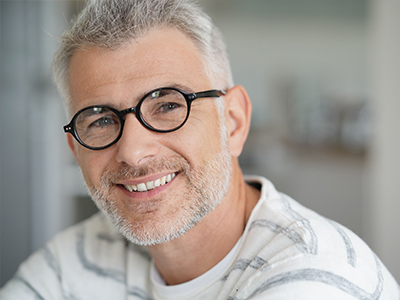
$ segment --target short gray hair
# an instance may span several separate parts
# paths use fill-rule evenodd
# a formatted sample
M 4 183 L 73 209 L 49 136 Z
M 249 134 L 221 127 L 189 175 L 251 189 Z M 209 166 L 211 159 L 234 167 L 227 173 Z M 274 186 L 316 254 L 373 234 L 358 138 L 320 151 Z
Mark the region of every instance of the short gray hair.
M 58 90 L 64 99 L 67 110 L 70 111 L 69 72 L 69 64 L 74 51 L 86 45 L 90 45 L 112 49 L 117 49 L 127 43 L 144 35 L 153 29 L 169 27 L 176 28 L 187 34 L 199 51 L 203 59 L 204 66 L 211 82 L 217 86 L 213 87 L 226 90 L 233 86 L 233 81 L 225 44 L 221 34 L 208 15 L 196 4 L 189 0 L 88 0 L 86 6 L 77 18 L 69 30 L 63 33 L 59 49 L 56 53 L 53 62 L 53 78 Z

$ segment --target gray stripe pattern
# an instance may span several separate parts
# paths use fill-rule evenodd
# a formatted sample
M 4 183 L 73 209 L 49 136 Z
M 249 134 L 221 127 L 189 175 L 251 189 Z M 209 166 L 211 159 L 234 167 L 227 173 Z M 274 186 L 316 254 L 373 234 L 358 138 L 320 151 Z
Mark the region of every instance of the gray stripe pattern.
M 141 256 L 149 262 L 152 260 L 150 259 L 152 259 L 150 254 L 146 249 L 129 242 L 128 243 L 128 247 L 129 251 L 131 251 Z
M 286 195 L 281 193 L 282 197 L 281 198 L 284 206 L 289 214 L 290 215 L 296 220 L 301 222 L 306 229 L 307 229 L 309 233 L 311 238 L 308 244 L 308 249 L 310 254 L 317 255 L 318 253 L 318 238 L 315 232 L 311 226 L 310 221 L 306 218 L 302 216 L 296 211 L 291 207 L 289 199 L 291 199 Z
M 226 281 L 229 276 L 231 273 L 232 272 L 236 270 L 244 270 L 250 265 L 251 261 L 250 259 L 238 259 L 233 266 L 226 275 L 221 278 L 222 281 Z
M 323 283 L 334 287 L 360 300 L 374 300 L 379 299 L 383 289 L 383 279 L 380 262 L 375 256 L 377 267 L 377 274 L 378 282 L 374 292 L 371 294 L 342 277 L 326 271 L 315 269 L 304 269 L 283 273 L 273 277 L 266 281 L 259 287 L 248 297 L 244 299 L 235 297 L 234 300 L 248 300 L 272 288 L 295 282 L 308 281 Z
M 343 229 L 340 226 L 340 225 L 333 221 L 329 220 L 328 220 L 336 230 L 342 238 L 346 248 L 347 254 L 347 259 L 349 264 L 354 267 L 356 266 L 357 257 L 352 243 L 350 239 Z
M 35 299 L 36 300 L 45 300 L 45 298 L 30 284 L 25 280 L 22 278 L 18 276 L 16 276 L 13 280 L 21 282 L 23 285 L 27 287 L 30 292 L 34 295 Z
M 281 274 L 272 278 L 266 282 L 261 286 L 250 296 L 245 300 L 250 299 L 259 294 L 263 292 L 278 286 L 294 282 L 305 281 L 309 281 L 320 282 L 337 288 L 351 295 L 357 299 L 363 299 L 367 300 L 371 299 L 378 299 L 381 291 L 377 288 L 373 294 L 366 293 L 366 291 L 356 286 L 344 278 L 331 273 L 315 269 L 305 269 L 303 270 L 295 271 Z M 239 300 L 238 298 L 234 298 L 235 300 Z
M 268 262 L 260 257 L 257 256 L 252 262 L 249 266 L 257 270 L 264 266 L 268 265 Z
M 77 234 L 77 242 L 76 247 L 77 255 L 81 263 L 85 269 L 96 274 L 101 277 L 107 277 L 112 279 L 118 282 L 125 283 L 126 279 L 126 277 L 124 273 L 120 271 L 111 269 L 106 269 L 99 266 L 91 262 L 86 258 L 84 248 L 84 234 L 83 230 L 79 230 Z
M 276 234 L 283 234 L 296 244 L 296 248 L 297 246 L 299 248 L 301 252 L 310 253 L 310 247 L 298 233 L 292 229 L 287 227 L 284 227 L 274 222 L 264 219 L 260 219 L 252 222 L 249 229 L 250 230 L 257 227 L 266 228 L 267 228 L 271 231 Z
M 91 262 L 86 258 L 84 246 L 84 232 L 83 228 L 77 232 L 77 240 L 76 247 L 77 255 L 82 265 L 87 271 L 92 272 L 96 274 L 101 277 L 105 277 L 113 280 L 122 284 L 127 285 L 126 280 L 126 275 L 121 271 L 116 270 L 112 269 L 107 269 L 99 266 Z M 145 291 L 139 288 L 135 287 L 130 287 L 127 289 L 129 295 L 134 296 L 140 299 L 145 300 L 152 300 Z
M 153 298 L 149 297 L 146 293 L 146 292 L 140 289 L 135 287 L 132 287 L 128 289 L 128 294 L 132 296 L 134 296 L 140 299 L 145 300 L 153 300 Z
M 286 235 L 289 239 L 296 243 L 296 247 L 297 247 L 303 252 L 308 253 L 314 255 L 318 255 L 318 238 L 311 226 L 310 221 L 299 214 L 298 212 L 294 211 L 290 204 L 289 199 L 286 195 L 282 194 L 282 203 L 286 211 L 292 219 L 301 223 L 308 232 L 310 236 L 310 241 L 306 241 L 302 238 L 300 234 L 293 229 L 288 227 L 284 227 L 276 223 L 266 219 L 261 219 L 253 221 L 249 227 L 249 231 L 256 227 L 263 227 L 267 228 L 271 231 L 276 234 L 282 234 Z
M 123 236 L 119 234 L 115 235 L 111 235 L 103 233 L 98 233 L 97 236 L 98 239 L 109 243 L 125 242 L 126 240 Z
M 240 259 L 238 260 L 237 260 L 232 269 L 232 271 L 235 270 L 244 270 L 250 265 L 251 261 L 250 259 Z
M 245 270 L 249 267 L 253 269 L 258 270 L 263 267 L 268 265 L 268 262 L 263 259 L 262 258 L 257 256 L 254 260 L 246 259 L 238 259 L 233 266 L 229 272 L 223 277 L 220 279 L 223 281 L 227 280 L 227 279 L 231 273 L 232 272 L 236 270 L 240 270 L 244 271 Z
M 46 246 L 42 249 L 42 254 L 47 264 L 50 268 L 55 274 L 60 283 L 60 287 L 62 290 L 63 295 L 64 299 L 69 300 L 76 300 L 78 299 L 69 292 L 66 291 L 61 283 L 62 281 L 61 269 L 56 259 L 50 249 Z
M 45 261 L 50 268 L 55 274 L 59 281 L 60 283 L 61 281 L 61 272 L 60 267 L 56 259 L 53 254 L 47 246 L 45 246 L 42 250 L 42 256 L 43 256 Z
M 148 261 L 150 261 L 151 257 L 148 251 L 144 248 L 131 243 L 120 234 L 110 235 L 111 234 L 99 233 L 97 235 L 97 239 L 102 240 L 100 241 L 106 242 L 111 244 L 121 242 L 125 243 L 126 247 L 131 251 L 140 255 Z

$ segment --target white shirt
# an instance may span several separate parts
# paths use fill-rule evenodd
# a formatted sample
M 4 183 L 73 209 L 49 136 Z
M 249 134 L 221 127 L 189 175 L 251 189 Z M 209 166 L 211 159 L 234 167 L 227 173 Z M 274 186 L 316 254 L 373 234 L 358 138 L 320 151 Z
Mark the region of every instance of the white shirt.
M 225 259 L 203 275 L 187 283 L 176 286 L 165 286 L 157 275 L 153 262 L 147 250 L 127 242 L 112 224 L 103 215 L 98 214 L 58 235 L 39 251 L 35 253 L 21 266 L 16 275 L 3 289 L 0 294 L 1 300 L 16 299 L 20 300 L 27 299 L 140 299 L 144 300 L 187 299 L 223 299 L 227 300 L 256 299 L 350 299 L 376 299 L 385 300 L 400 299 L 398 284 L 385 267 L 365 243 L 352 232 L 338 224 L 323 217 L 301 205 L 286 195 L 277 192 L 272 184 L 263 177 L 247 176 L 245 180 L 258 183 L 262 186 L 260 198 L 249 219 L 242 237 Z

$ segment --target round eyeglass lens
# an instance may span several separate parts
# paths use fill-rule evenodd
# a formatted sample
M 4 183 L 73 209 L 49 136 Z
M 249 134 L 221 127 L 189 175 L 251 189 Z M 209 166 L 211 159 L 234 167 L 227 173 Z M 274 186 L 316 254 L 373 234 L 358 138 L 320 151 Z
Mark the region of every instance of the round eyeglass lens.
M 81 142 L 90 147 L 97 148 L 107 146 L 116 140 L 120 134 L 121 126 L 121 122 L 118 116 L 114 112 L 107 108 L 103 107 L 90 107 L 80 112 L 75 121 L 75 130 Z
M 165 131 L 176 129 L 184 123 L 187 117 L 188 111 L 188 106 L 185 97 L 178 91 L 174 89 L 160 89 L 150 93 L 143 101 L 141 104 L 140 111 L 141 116 L 146 124 L 155 129 Z

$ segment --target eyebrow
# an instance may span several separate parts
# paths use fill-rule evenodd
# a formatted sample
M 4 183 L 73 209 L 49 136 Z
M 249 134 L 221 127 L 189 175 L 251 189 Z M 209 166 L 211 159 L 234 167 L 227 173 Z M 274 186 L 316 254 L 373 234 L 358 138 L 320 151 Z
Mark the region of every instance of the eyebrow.
M 192 89 L 186 86 L 179 84 L 175 83 L 175 84 L 166 85 L 161 87 L 162 88 L 166 88 L 170 87 L 171 88 L 175 88 L 180 90 L 186 93 L 192 94 L 190 93 L 195 93 Z
M 137 105 L 142 98 L 147 94 L 155 90 L 165 88 L 175 88 L 189 94 L 195 93 L 192 89 L 186 86 L 176 83 L 171 83 L 173 84 L 168 84 L 162 85 L 159 87 L 148 90 L 143 93 L 138 97 L 134 99 L 134 106 L 138 106 Z M 99 105 L 97 106 L 105 106 L 119 110 L 123 110 L 127 108 L 128 107 L 122 108 L 118 105 L 116 105 L 113 103 L 109 102 L 111 100 L 106 100 L 107 102 L 104 102 L 87 106 L 87 107 Z

